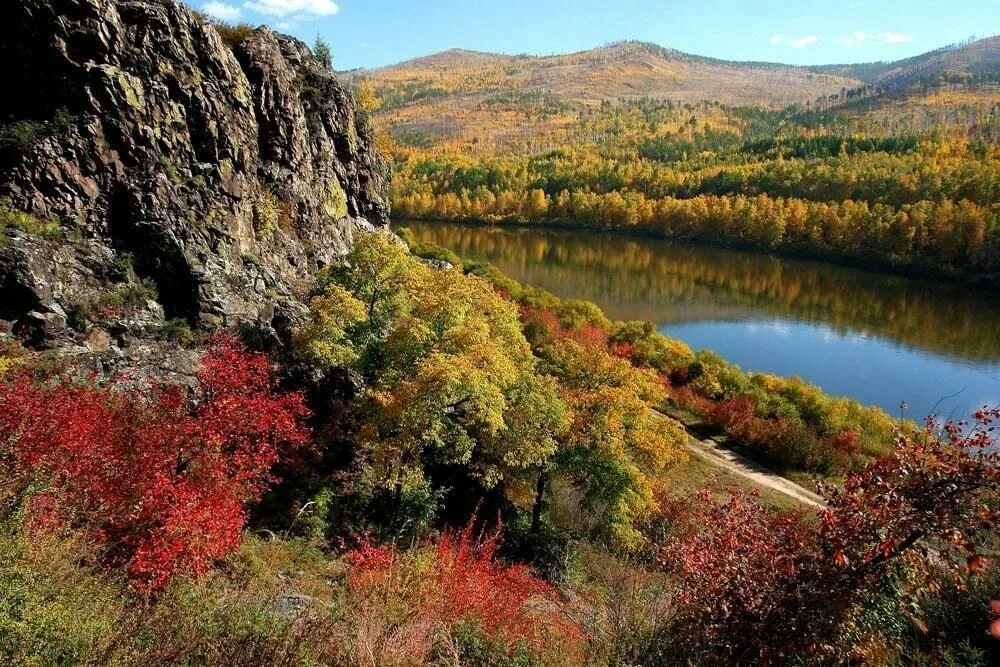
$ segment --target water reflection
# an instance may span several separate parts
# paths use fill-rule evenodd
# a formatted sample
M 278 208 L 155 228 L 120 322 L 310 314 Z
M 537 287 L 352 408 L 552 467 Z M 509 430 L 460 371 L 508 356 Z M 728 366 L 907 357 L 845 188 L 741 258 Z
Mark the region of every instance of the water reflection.
M 744 252 L 649 239 L 576 231 L 399 222 L 412 230 L 417 239 L 449 248 L 462 257 L 491 262 L 513 278 L 549 289 L 560 296 L 595 301 L 613 318 L 650 320 L 659 324 L 664 331 L 698 348 L 709 348 L 747 369 L 801 375 L 833 393 L 851 395 L 897 413 L 900 400 L 909 401 L 913 415 L 929 409 L 946 394 L 962 392 L 941 404 L 944 412 L 1000 401 L 1000 299 L 978 290 L 833 266 L 818 262 L 794 261 Z

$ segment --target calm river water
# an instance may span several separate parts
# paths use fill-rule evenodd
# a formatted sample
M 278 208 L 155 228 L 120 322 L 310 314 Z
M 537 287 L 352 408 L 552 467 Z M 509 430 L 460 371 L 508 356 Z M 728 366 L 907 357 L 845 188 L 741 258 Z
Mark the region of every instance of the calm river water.
M 935 408 L 942 415 L 964 416 L 983 404 L 1000 404 L 1000 299 L 986 290 L 905 278 L 805 261 L 783 259 L 747 252 L 594 232 L 399 221 L 395 225 L 409 227 L 418 240 L 449 248 L 465 259 L 491 262 L 512 278 L 548 289 L 560 297 L 583 299 L 599 304 L 611 318 L 654 321 L 661 331 L 698 349 L 707 348 L 747 370 L 803 377 L 831 394 L 850 396 L 898 415 L 901 401 L 909 404 L 906 415 L 917 420 Z

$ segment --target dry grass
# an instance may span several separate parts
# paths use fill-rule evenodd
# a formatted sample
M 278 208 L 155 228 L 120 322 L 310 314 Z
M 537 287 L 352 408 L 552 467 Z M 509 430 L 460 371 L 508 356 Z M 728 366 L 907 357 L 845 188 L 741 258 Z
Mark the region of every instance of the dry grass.
M 708 489 L 720 500 L 726 497 L 728 489 L 735 489 L 747 492 L 759 491 L 760 495 L 759 501 L 767 507 L 779 511 L 783 511 L 803 508 L 802 504 L 786 495 L 764 487 L 757 487 L 745 479 L 731 472 L 723 470 L 696 456 L 691 456 L 688 461 L 674 467 L 662 478 L 664 487 L 669 494 L 684 497 L 692 496 L 701 489 Z

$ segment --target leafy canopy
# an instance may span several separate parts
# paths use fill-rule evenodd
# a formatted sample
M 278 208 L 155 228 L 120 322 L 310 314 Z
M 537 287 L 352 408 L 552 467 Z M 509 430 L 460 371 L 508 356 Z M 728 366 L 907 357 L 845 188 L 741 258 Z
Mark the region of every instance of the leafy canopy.
M 358 375 L 363 389 L 353 409 L 365 416 L 359 436 L 370 484 L 398 491 L 428 485 L 427 465 L 466 466 L 468 475 L 490 490 L 518 471 L 543 464 L 555 451 L 557 435 L 565 429 L 566 417 L 553 380 L 536 374 L 536 361 L 522 333 L 516 308 L 502 298 L 486 281 L 450 270 L 437 270 L 414 258 L 387 233 L 360 234 L 342 268 L 331 271 L 321 294 L 312 301 L 312 321 L 296 335 L 297 348 L 305 358 L 326 368 L 345 367 Z

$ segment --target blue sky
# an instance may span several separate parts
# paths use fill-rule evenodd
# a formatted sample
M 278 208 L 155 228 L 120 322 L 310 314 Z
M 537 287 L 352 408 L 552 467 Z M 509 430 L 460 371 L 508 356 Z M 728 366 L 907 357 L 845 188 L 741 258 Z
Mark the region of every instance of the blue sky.
M 984 37 L 1000 33 L 1000 0 L 953 0 L 948 2 L 925 0 L 684 0 L 272 0 L 189 0 L 190 5 L 231 22 L 265 23 L 312 43 L 318 33 L 331 44 L 337 69 L 380 66 L 454 47 L 505 53 L 551 54 L 586 49 L 622 39 L 638 39 L 696 54 L 735 60 L 761 60 L 800 64 L 814 64 L 895 60 L 974 36 Z

